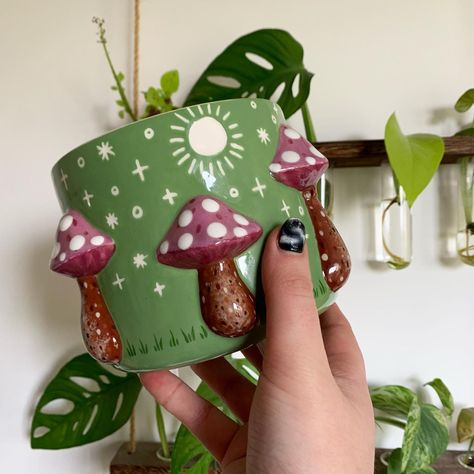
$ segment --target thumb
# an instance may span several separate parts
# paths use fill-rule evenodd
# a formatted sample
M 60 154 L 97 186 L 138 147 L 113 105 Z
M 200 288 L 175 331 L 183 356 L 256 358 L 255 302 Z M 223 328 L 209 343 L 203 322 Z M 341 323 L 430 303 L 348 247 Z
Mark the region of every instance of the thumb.
M 325 351 L 317 309 L 315 303 L 307 250 L 305 243 L 305 227 L 299 219 L 288 219 L 280 229 L 273 230 L 267 239 L 262 262 L 262 275 L 266 306 L 267 338 L 265 346 L 264 369 L 297 376 L 305 376 L 313 368 L 327 375 L 330 371 Z

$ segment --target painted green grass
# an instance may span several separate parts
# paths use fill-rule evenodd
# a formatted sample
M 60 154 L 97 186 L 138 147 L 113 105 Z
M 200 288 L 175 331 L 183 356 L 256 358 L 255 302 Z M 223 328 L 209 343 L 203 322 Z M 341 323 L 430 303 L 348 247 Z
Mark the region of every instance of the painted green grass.
M 126 351 L 129 357 L 135 357 L 137 354 L 136 347 L 127 340 L 126 345 Z
M 319 280 L 317 287 L 313 287 L 313 290 L 316 297 L 319 298 L 319 297 L 324 295 L 327 293 L 327 289 L 323 282 L 324 281 Z
M 174 347 L 179 346 L 179 339 L 175 337 L 174 333 L 170 330 L 169 329 L 170 336 L 169 343 L 170 347 Z
M 163 340 L 161 336 L 159 340 L 158 340 L 156 335 L 154 335 L 154 341 L 153 348 L 155 352 L 159 352 L 163 350 Z
M 190 332 L 187 332 L 182 329 L 181 328 L 181 332 L 183 336 L 186 343 L 194 342 L 196 338 L 195 337 L 195 333 L 194 326 L 193 326 Z
M 204 339 L 208 337 L 208 332 L 205 327 L 201 325 L 200 330 L 200 335 L 201 339 Z

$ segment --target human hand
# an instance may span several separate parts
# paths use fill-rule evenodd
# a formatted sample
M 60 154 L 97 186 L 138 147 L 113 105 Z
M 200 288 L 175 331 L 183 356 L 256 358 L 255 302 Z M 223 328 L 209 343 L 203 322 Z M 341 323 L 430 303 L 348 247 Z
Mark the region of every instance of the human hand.
M 219 461 L 225 474 L 259 473 L 373 474 L 374 450 L 374 431 L 373 412 L 365 376 L 364 362 L 356 340 L 347 320 L 335 303 L 319 317 L 315 304 L 306 247 L 304 243 L 304 229 L 299 221 L 291 220 L 285 223 L 280 235 L 276 229 L 270 234 L 265 247 L 262 264 L 262 274 L 267 314 L 267 329 L 264 358 L 255 346 L 242 352 L 260 371 L 260 378 L 256 387 L 234 369 L 223 357 L 195 365 L 193 369 L 226 403 L 242 424 L 237 424 L 200 396 L 168 370 L 141 374 L 142 383 L 161 405 L 187 426 Z

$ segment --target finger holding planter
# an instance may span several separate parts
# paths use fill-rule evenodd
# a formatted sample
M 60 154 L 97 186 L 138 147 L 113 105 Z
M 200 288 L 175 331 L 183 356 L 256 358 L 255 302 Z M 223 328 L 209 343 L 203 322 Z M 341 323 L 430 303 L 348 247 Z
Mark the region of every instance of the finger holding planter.
M 318 247 L 322 268 L 326 282 L 332 291 L 336 291 L 343 286 L 349 275 L 351 267 L 350 257 L 344 242 L 342 238 L 329 218 L 318 198 L 315 186 L 328 167 L 328 160 L 308 141 L 292 128 L 282 125 L 279 132 L 280 137 L 278 147 L 274 158 L 269 167 L 270 172 L 274 179 L 285 185 L 296 189 L 302 193 L 307 208 L 312 222 Z
M 181 210 L 178 216 L 157 249 L 157 258 L 160 263 L 178 268 L 197 270 L 198 274 L 201 313 L 204 320 L 212 331 L 225 337 L 237 337 L 248 333 L 256 326 L 257 320 L 254 297 L 240 277 L 233 259 L 243 252 L 259 239 L 263 230 L 257 222 L 234 211 L 223 202 L 214 197 L 201 195 L 191 199 Z
M 106 265 L 115 251 L 115 245 L 112 239 L 96 229 L 77 211 L 70 210 L 61 219 L 58 226 L 50 267 L 53 271 L 73 277 L 78 279 L 82 299 L 81 320 L 82 334 L 88 350 L 93 357 L 101 362 L 112 363 L 117 363 L 121 360 L 122 347 L 119 335 L 105 302 L 98 287 L 96 276 Z

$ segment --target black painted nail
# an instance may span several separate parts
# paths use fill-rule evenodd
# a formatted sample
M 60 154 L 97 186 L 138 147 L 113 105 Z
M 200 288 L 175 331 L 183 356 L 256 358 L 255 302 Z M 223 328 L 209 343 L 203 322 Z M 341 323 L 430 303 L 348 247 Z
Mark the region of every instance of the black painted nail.
M 281 249 L 287 251 L 298 253 L 302 253 L 303 251 L 305 240 L 305 228 L 303 223 L 299 219 L 293 218 L 289 218 L 281 227 L 278 240 L 278 244 Z

